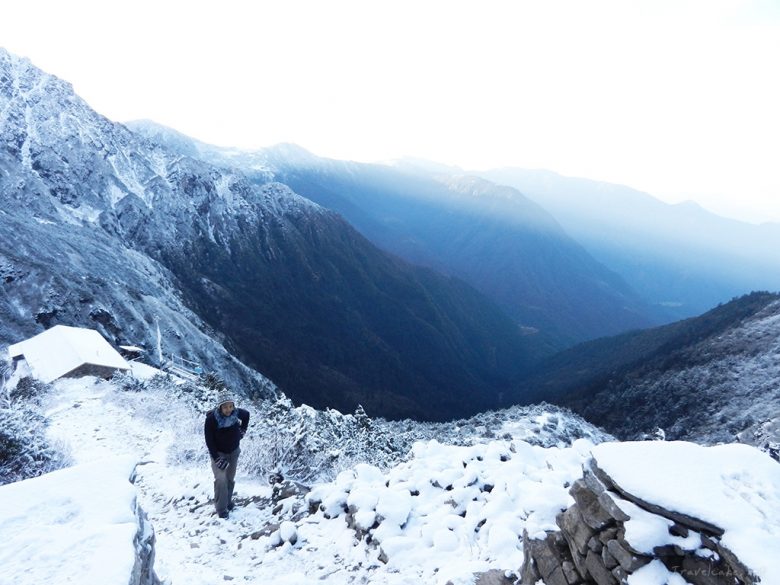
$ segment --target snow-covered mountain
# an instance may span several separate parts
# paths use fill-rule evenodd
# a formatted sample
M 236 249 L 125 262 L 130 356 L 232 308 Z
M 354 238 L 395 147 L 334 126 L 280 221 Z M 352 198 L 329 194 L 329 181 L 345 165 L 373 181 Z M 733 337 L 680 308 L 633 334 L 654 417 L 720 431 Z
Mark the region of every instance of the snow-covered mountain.
M 2 342 L 13 343 L 52 324 L 96 326 L 113 342 L 145 345 L 156 362 L 160 357 L 157 348 L 196 361 L 242 388 L 266 393 L 271 384 L 242 366 L 241 361 L 271 378 L 296 401 L 351 411 L 360 403 L 371 413 L 445 419 L 499 406 L 502 394 L 539 353 L 535 340 L 522 336 L 515 324 L 492 303 L 463 282 L 411 266 L 378 250 L 334 213 L 294 193 L 288 186 L 273 182 L 254 183 L 234 167 L 216 166 L 151 141 L 95 113 L 66 83 L 3 51 L 0 55 L 0 228 L 3 293 L 0 302 Z
M 14 343 L 56 323 L 98 328 L 111 342 L 146 346 L 149 358 L 158 363 L 174 354 L 200 362 L 204 368 L 221 372 L 232 384 L 263 393 L 274 392 L 273 383 L 235 359 L 224 347 L 224 339 L 185 304 L 175 276 L 160 260 L 159 251 L 182 237 L 170 222 L 176 178 L 185 175 L 190 162 L 176 158 L 95 113 L 73 91 L 71 86 L 0 49 L 0 314 L 0 345 Z
M 253 152 L 207 145 L 148 121 L 129 123 L 131 128 L 157 142 L 197 156 L 216 165 L 239 169 L 258 185 L 274 179 L 289 185 L 298 193 L 344 216 L 348 221 L 375 244 L 410 261 L 465 280 L 501 306 L 528 334 L 535 331 L 542 345 L 558 349 L 585 340 L 663 322 L 663 313 L 645 303 L 621 278 L 593 259 L 578 243 L 571 239 L 549 213 L 514 189 L 472 176 L 432 173 L 410 164 L 376 165 L 320 158 L 295 145 L 285 144 Z
M 479 175 L 502 184 L 513 186 L 549 211 L 563 227 L 597 259 L 619 274 L 648 301 L 662 307 L 678 319 L 700 314 L 729 299 L 752 290 L 780 290 L 780 224 L 754 225 L 717 216 L 694 203 L 667 204 L 650 195 L 625 186 L 572 177 L 565 177 L 549 171 L 507 168 L 481 172 Z
M 734 300 L 697 317 L 662 327 L 589 342 L 557 355 L 541 365 L 539 373 L 527 383 L 534 387 L 536 397 L 568 406 L 589 420 L 624 439 L 651 434 L 660 428 L 668 439 L 694 440 L 708 444 L 739 441 L 757 445 L 778 457 L 780 438 L 777 423 L 780 412 L 780 294 L 754 293 Z

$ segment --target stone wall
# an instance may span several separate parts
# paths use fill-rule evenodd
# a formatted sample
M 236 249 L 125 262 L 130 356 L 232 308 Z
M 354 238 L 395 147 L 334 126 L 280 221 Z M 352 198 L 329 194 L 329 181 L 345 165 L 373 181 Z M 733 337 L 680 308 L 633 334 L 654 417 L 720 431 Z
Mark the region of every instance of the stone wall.
M 642 500 L 625 491 L 591 460 L 582 477 L 571 486 L 570 493 L 576 502 L 556 518 L 560 531 L 547 532 L 544 538 L 532 538 L 524 534 L 525 561 L 521 573 L 521 584 L 536 585 L 540 578 L 547 585 L 575 585 L 586 584 L 611 585 L 626 584 L 631 574 L 657 559 L 671 572 L 679 574 L 691 585 L 753 585 L 759 581 L 720 541 L 723 530 L 709 523 Z M 642 544 L 631 541 L 626 525 L 632 519 L 625 510 L 633 510 L 634 521 L 666 525 L 668 537 L 650 550 L 644 550 Z

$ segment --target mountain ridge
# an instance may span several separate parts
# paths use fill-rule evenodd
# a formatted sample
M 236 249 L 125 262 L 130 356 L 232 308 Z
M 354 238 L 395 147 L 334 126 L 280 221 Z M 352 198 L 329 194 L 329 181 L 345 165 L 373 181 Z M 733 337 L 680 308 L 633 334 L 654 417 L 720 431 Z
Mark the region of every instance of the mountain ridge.
M 91 325 L 96 310 L 110 326 L 101 327 L 109 337 L 154 348 L 158 293 L 175 309 L 160 315 L 165 345 L 210 368 L 224 368 L 237 385 L 244 386 L 247 377 L 234 376 L 229 353 L 272 377 L 294 400 L 351 411 L 361 402 L 373 414 L 441 418 L 468 414 L 500 404 L 500 397 L 537 350 L 496 307 L 466 284 L 409 265 L 376 249 L 338 216 L 277 182 L 251 183 L 241 172 L 176 153 L 100 116 L 72 92 L 72 87 L 5 53 L 0 53 L 0 168 L 4 174 L 0 195 L 6 210 L 0 220 L 38 239 L 38 248 L 23 255 L 1 255 L 14 284 L 0 310 L 14 317 L 1 333 L 11 342 L 51 324 Z M 223 360 L 213 361 L 202 331 L 224 343 Z M 13 280 L 14 271 L 29 274 L 32 260 L 42 268 L 35 278 Z M 2 229 L 9 251 L 16 247 L 14 229 Z M 142 257 L 149 270 L 142 275 L 127 257 Z M 122 280 L 138 282 L 139 293 L 122 290 Z M 162 272 L 161 287 L 145 283 Z M 113 282 L 110 296 L 102 291 L 105 279 Z M 28 300 L 29 286 L 40 296 Z M 90 250 L 90 256 L 82 259 L 79 249 Z M 58 270 L 68 277 L 50 279 Z M 81 280 L 85 268 L 93 280 Z M 36 310 L 45 321 L 35 321 Z
M 595 257 L 618 273 L 649 302 L 666 310 L 672 320 L 695 316 L 750 290 L 780 290 L 780 258 L 774 251 L 780 248 L 780 225 L 772 223 L 756 225 L 717 215 L 704 209 L 697 203 L 667 204 L 647 193 L 622 185 L 560 175 L 551 171 L 510 168 L 479 171 L 480 176 L 513 186 L 550 211 L 569 233 Z
M 511 187 L 497 185 L 476 176 L 428 176 L 402 165 L 401 168 L 319 158 L 295 145 L 281 145 L 255 152 L 213 147 L 189 138 L 186 151 L 195 150 L 209 162 L 243 170 L 257 185 L 275 179 L 292 186 L 295 191 L 344 216 L 351 224 L 376 245 L 411 262 L 461 278 L 491 298 L 525 329 L 539 331 L 551 339 L 545 342 L 552 350 L 578 341 L 660 322 L 658 316 L 615 274 L 592 259 L 584 249 L 568 237 L 555 220 L 544 209 Z M 160 142 L 188 140 L 179 133 L 150 122 L 130 123 L 130 127 Z
M 569 408 L 623 440 L 643 438 L 660 428 L 668 439 L 694 440 L 707 443 L 743 441 L 752 442 L 746 431 L 765 422 L 780 418 L 780 393 L 775 382 L 780 375 L 780 336 L 777 324 L 780 320 L 780 293 L 754 292 L 719 306 L 703 315 L 656 328 L 588 342 L 560 353 L 539 364 L 537 372 L 524 382 L 527 401 L 546 400 Z M 775 431 L 773 441 L 780 441 Z

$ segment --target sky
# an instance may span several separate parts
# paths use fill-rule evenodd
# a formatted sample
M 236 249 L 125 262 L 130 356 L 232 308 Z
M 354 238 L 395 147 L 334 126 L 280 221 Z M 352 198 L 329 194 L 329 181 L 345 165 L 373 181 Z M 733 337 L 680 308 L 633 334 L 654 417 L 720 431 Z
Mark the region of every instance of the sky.
M 141 0 L 131 3 L 41 0 L 3 5 L 0 21 L 0 46 L 67 81 L 99 112 L 116 121 L 151 119 L 209 143 L 250 149 L 291 141 L 321 156 L 362 161 L 386 161 L 409 155 L 473 170 L 507 166 L 548 169 L 563 174 L 629 185 L 672 203 L 691 199 L 714 212 L 752 222 L 780 220 L 780 0 L 489 0 L 485 2 L 453 0 L 356 0 L 214 1 Z

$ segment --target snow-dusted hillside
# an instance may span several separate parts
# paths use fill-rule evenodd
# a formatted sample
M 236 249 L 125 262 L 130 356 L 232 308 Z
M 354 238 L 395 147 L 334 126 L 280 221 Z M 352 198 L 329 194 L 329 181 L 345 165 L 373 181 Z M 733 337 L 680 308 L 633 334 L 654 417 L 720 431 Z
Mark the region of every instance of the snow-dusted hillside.
M 214 195 L 223 201 L 222 216 L 230 216 L 243 202 L 230 192 L 231 177 L 196 170 L 191 162 L 168 153 L 96 113 L 74 93 L 71 85 L 0 49 L 0 272 L 3 294 L 0 298 L 0 345 L 14 343 L 57 323 L 97 328 L 111 342 L 146 346 L 150 359 L 160 360 L 158 349 L 169 354 L 184 355 L 220 373 L 233 383 L 262 392 L 273 393 L 273 384 L 229 355 L 215 332 L 186 304 L 176 277 L 154 252 L 182 241 L 186 225 L 171 223 L 181 210 L 197 213 L 194 199 L 180 199 L 181 182 L 207 176 L 213 186 Z M 287 207 L 297 197 L 274 190 L 259 194 L 247 186 L 244 191 L 267 202 L 269 210 Z M 204 221 L 214 225 L 219 219 L 209 216 Z M 145 242 L 139 226 L 144 226 L 149 241 Z M 299 199 L 304 207 L 314 207 Z
M 112 343 L 144 346 L 158 366 L 163 360 L 158 349 L 199 363 L 205 371 L 216 371 L 241 393 L 271 395 L 275 388 L 258 371 L 282 387 L 295 402 L 351 410 L 361 403 L 372 414 L 442 420 L 500 406 L 502 395 L 536 355 L 534 340 L 521 334 L 514 322 L 489 300 L 462 282 L 407 264 L 378 250 L 339 216 L 294 193 L 287 185 L 264 181 L 258 186 L 238 169 L 193 158 L 177 139 L 161 145 L 99 115 L 77 96 L 70 85 L 34 67 L 30 62 L 0 50 L 0 278 L 0 344 L 12 344 L 54 324 L 97 327 Z
M 690 456 L 692 444 L 668 444 L 659 463 L 647 455 L 661 451 L 630 446 L 607 449 L 606 435 L 563 410 L 543 407 L 494 412 L 448 426 L 372 420 L 360 413 L 345 416 L 281 402 L 241 403 L 253 413 L 250 429 L 243 442 L 235 498 L 237 506 L 227 521 L 216 518 L 211 501 L 212 479 L 202 438 L 203 411 L 213 398 L 204 388 L 172 383 L 160 375 L 143 381 L 125 376 L 109 381 L 92 378 L 62 380 L 40 388 L 28 403 L 44 414 L 47 441 L 66 447 L 75 470 L 105 460 L 136 460 L 135 484 L 139 502 L 157 533 L 155 570 L 165 585 L 207 585 L 227 581 L 300 585 L 321 581 L 334 584 L 370 583 L 399 585 L 411 583 L 470 585 L 480 573 L 518 578 L 524 559 L 522 534 L 539 539 L 558 528 L 557 514 L 574 503 L 569 490 L 594 452 L 603 468 L 642 496 L 674 507 L 675 502 L 714 522 L 727 517 L 725 541 L 752 563 L 750 569 L 771 579 L 780 566 L 762 551 L 772 544 L 765 539 L 751 548 L 750 535 L 780 534 L 776 511 L 780 509 L 776 462 L 749 447 L 750 457 L 721 457 L 721 451 L 707 451 L 706 457 Z M 66 574 L 83 558 L 61 554 L 43 556 L 31 581 L 18 561 L 0 564 L 0 579 L 23 585 Z M 674 466 L 697 478 L 697 465 L 703 465 L 709 492 L 735 498 L 745 522 L 721 508 L 710 511 L 709 501 L 677 486 Z M 662 521 L 637 511 L 630 529 L 648 542 L 664 542 Z M 657 562 L 638 572 L 629 584 L 684 583 Z M 317 470 L 306 482 L 269 485 L 265 475 L 280 468 L 291 477 L 305 468 Z M 40 531 L 34 516 L 23 537 L 32 547 L 36 538 L 57 539 L 56 534 Z M 0 559 L 13 554 L 14 543 L 0 542 Z M 52 521 L 53 507 L 40 507 L 42 525 Z M 50 495 L 59 475 L 53 474 L 44 481 Z M 761 529 L 755 532 L 753 515 L 763 515 Z M 639 465 L 652 481 L 633 476 Z M 73 534 L 68 518 L 62 534 Z
M 90 378 L 63 380 L 37 388 L 37 397 L 27 401 L 45 416 L 47 441 L 68 451 L 69 464 L 79 465 L 125 456 L 138 462 L 135 484 L 139 492 L 139 501 L 157 532 L 157 572 L 166 584 L 212 584 L 228 576 L 250 582 L 304 583 L 324 576 L 329 583 L 351 583 L 370 578 L 373 583 L 443 582 L 443 574 L 460 579 L 490 567 L 511 568 L 523 559 L 517 544 L 501 542 L 509 527 L 529 526 L 538 529 L 553 525 L 556 509 L 567 504 L 566 486 L 580 473 L 580 465 L 590 445 L 609 437 L 561 409 L 541 407 L 494 412 L 450 426 L 386 421 L 292 406 L 286 401 L 241 404 L 252 412 L 251 429 L 243 443 L 237 486 L 237 509 L 226 522 L 215 518 L 210 502 L 212 480 L 202 436 L 203 411 L 213 398 L 204 389 L 185 384 L 173 385 L 164 376 L 142 381 L 122 376 L 113 382 Z M 423 492 L 409 513 L 418 516 L 425 533 L 437 543 L 431 562 L 410 564 L 408 550 L 387 564 L 378 559 L 379 549 L 367 539 L 359 541 L 341 516 L 328 519 L 321 513 L 308 515 L 309 503 L 297 496 L 284 501 L 279 510 L 266 476 L 278 470 L 309 485 L 326 480 L 314 493 L 326 494 L 363 481 L 385 482 L 383 474 L 415 476 Z M 482 493 L 478 516 L 486 518 L 478 534 L 472 531 L 479 519 L 464 522 L 448 499 Z M 298 536 L 296 543 L 277 546 L 278 532 L 260 535 L 263 528 L 282 523 Z M 458 543 L 450 536 L 434 534 L 458 519 Z M 331 494 L 330 507 L 338 505 Z
M 606 374 L 595 371 L 579 379 L 579 387 L 590 390 L 575 392 L 555 401 L 571 407 L 589 420 L 596 421 L 621 438 L 632 438 L 660 427 L 669 439 L 683 439 L 712 444 L 738 440 L 759 446 L 777 456 L 780 449 L 780 433 L 775 422 L 780 416 L 780 303 L 777 295 L 754 293 L 722 306 L 700 317 L 668 326 L 669 337 L 660 336 L 662 329 L 637 333 L 634 339 L 602 340 L 602 351 L 588 353 L 586 346 L 569 354 L 572 364 L 584 363 L 583 356 L 597 364 L 605 349 L 619 356 L 618 342 L 625 348 L 638 347 L 641 340 L 655 337 L 663 343 L 648 346 L 653 350 L 636 354 L 629 365 L 619 364 Z M 559 379 L 571 374 L 570 387 L 577 375 L 571 368 L 558 374 Z

